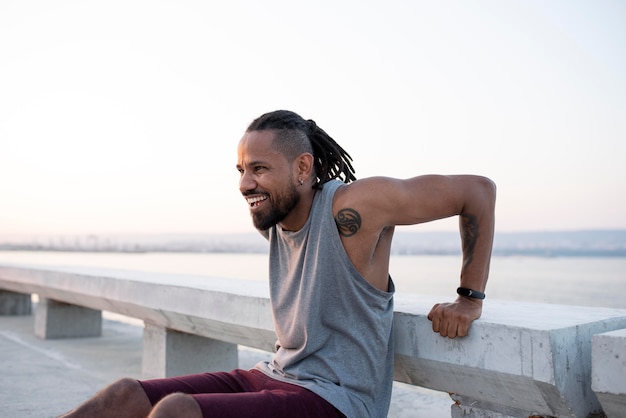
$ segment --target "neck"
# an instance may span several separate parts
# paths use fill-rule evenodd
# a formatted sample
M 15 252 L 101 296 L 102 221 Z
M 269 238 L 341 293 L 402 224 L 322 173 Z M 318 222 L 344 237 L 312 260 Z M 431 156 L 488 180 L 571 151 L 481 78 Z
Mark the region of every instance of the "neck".
M 307 183 L 300 187 L 307 188 L 307 191 L 301 193 L 299 202 L 296 206 L 283 221 L 278 224 L 285 231 L 290 231 L 295 232 L 300 230 L 306 223 L 309 217 L 315 195 L 317 190 L 313 188 Z

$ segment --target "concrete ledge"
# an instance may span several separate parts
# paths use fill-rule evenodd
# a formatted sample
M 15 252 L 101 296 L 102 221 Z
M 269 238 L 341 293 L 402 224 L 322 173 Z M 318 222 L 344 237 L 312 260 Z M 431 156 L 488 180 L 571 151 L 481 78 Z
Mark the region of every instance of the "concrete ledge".
M 410 295 L 397 295 L 395 316 L 396 358 L 395 379 L 420 386 L 451 393 L 457 408 L 470 407 L 475 411 L 485 408 L 498 416 L 570 416 L 585 417 L 601 411 L 601 406 L 591 388 L 591 338 L 595 334 L 626 327 L 626 310 L 508 302 L 491 300 L 486 303 L 482 318 L 473 324 L 470 336 L 453 340 L 432 336 L 431 325 L 424 314 L 429 306 L 419 304 L 421 298 Z M 468 414 L 452 416 L 474 416 Z
M 626 409 L 626 329 L 622 329 L 593 336 L 592 347 L 592 388 L 597 395 L 602 405 L 607 416 L 612 417 L 624 416 Z
M 272 351 L 276 340 L 269 303 L 267 285 L 260 282 L 216 278 L 88 268 L 52 267 L 27 268 L 0 266 L 0 289 L 27 294 L 35 293 L 44 298 L 97 310 L 105 310 L 141 319 L 153 325 L 227 342 Z
M 443 301 L 437 297 L 397 294 L 394 323 L 395 353 L 395 380 L 450 393 L 453 400 L 452 417 L 524 417 L 531 416 L 587 417 L 601 412 L 601 406 L 591 387 L 591 342 L 593 335 L 626 328 L 626 310 L 520 303 L 489 300 L 479 321 L 474 323 L 469 338 L 449 340 L 433 333 L 426 315 L 434 303 Z M 230 368 L 229 350 L 233 343 L 272 351 L 275 339 L 266 283 L 213 278 L 85 268 L 9 266 L 0 266 L 0 289 L 24 293 L 37 293 L 41 297 L 98 310 L 107 310 L 142 319 L 146 322 L 144 357 L 153 356 L 148 362 L 159 366 L 152 373 L 164 375 L 177 372 L 168 370 L 168 340 L 174 338 L 191 347 L 204 345 L 204 340 L 197 341 L 179 332 L 209 339 L 209 346 L 218 341 L 227 345 L 215 345 L 221 364 L 206 367 Z M 208 355 L 201 352 L 192 362 L 199 362 Z

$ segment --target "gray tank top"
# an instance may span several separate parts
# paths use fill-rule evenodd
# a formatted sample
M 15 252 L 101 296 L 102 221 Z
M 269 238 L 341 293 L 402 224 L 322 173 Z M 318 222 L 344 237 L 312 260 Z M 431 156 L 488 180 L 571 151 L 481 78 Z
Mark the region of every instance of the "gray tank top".
M 388 293 L 371 286 L 355 268 L 344 249 L 332 213 L 332 204 L 335 191 L 345 185 L 337 180 L 332 180 L 316 193 L 308 221 L 301 230 L 295 232 L 283 231 L 278 225 L 267 232 L 270 245 L 270 296 L 277 336 L 276 351 L 271 362 L 259 363 L 256 368 L 276 379 L 301 386 L 321 396 L 348 417 L 387 417 L 393 378 L 393 358 L 392 335 L 394 285 L 390 277 Z

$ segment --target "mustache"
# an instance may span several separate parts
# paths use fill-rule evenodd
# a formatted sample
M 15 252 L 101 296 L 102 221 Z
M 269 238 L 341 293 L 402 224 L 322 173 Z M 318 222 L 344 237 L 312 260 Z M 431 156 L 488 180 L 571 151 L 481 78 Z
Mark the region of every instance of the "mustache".
M 269 196 L 269 193 L 265 192 L 261 190 L 252 190 L 250 191 L 241 192 L 244 197 L 247 197 L 253 195 L 264 195 Z

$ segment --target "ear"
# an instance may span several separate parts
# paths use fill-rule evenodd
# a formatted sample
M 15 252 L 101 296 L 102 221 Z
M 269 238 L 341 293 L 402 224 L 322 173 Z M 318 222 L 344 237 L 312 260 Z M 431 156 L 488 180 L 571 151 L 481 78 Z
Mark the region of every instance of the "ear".
M 314 166 L 314 159 L 312 154 L 308 153 L 301 153 L 294 161 L 294 166 L 298 179 L 308 180 L 313 172 Z

